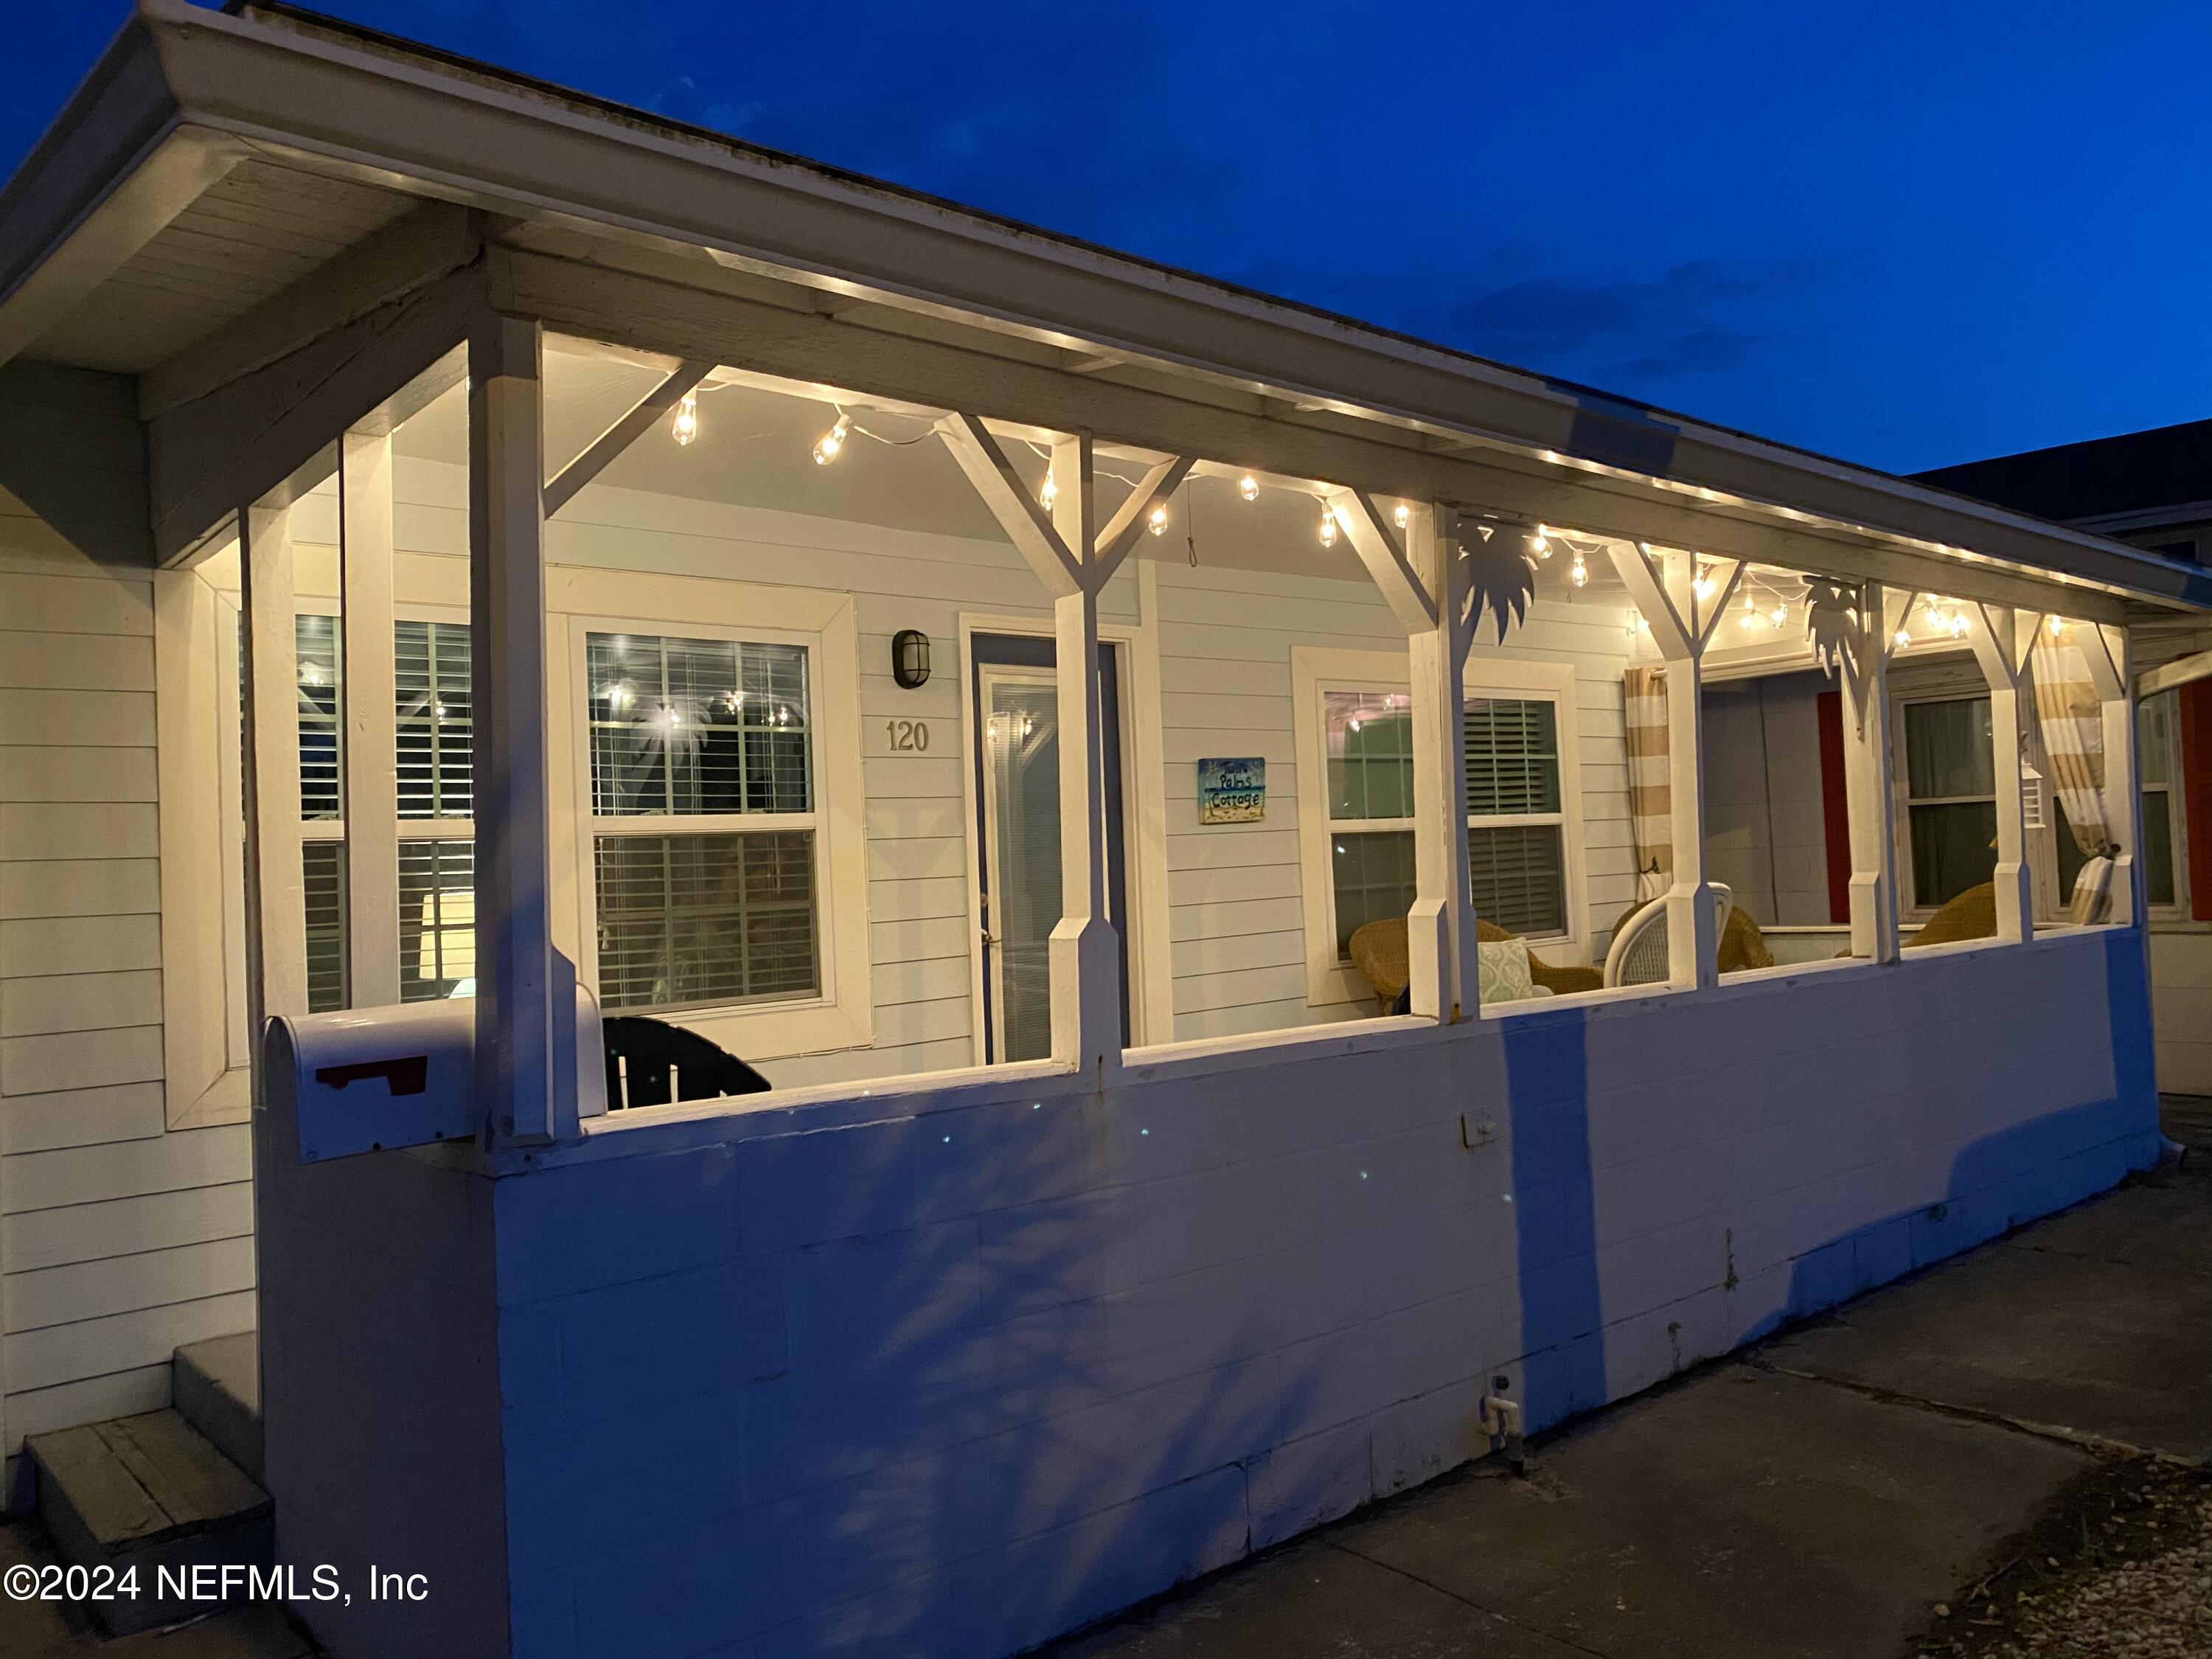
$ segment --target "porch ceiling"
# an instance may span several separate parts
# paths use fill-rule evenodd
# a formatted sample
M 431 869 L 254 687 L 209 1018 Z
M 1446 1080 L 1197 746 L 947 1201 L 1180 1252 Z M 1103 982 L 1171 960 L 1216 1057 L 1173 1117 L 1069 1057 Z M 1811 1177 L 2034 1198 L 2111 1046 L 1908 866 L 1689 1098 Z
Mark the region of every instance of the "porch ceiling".
M 483 210 L 496 290 L 563 327 L 653 352 L 717 356 L 744 367 L 1039 424 L 1077 421 L 1107 438 L 1480 506 L 1509 514 L 1816 568 L 1840 546 L 1886 580 L 1958 572 L 1954 591 L 2027 604 L 2021 577 L 2065 581 L 2112 618 L 2120 600 L 2212 609 L 2212 574 L 2094 537 L 1201 279 L 485 69 L 281 6 L 240 5 L 218 15 L 173 0 L 142 0 L 131 22 L 0 200 L 0 351 L 154 377 L 164 396 L 208 384 L 206 357 L 256 313 L 378 238 L 426 197 Z M 164 374 L 186 352 L 191 373 Z

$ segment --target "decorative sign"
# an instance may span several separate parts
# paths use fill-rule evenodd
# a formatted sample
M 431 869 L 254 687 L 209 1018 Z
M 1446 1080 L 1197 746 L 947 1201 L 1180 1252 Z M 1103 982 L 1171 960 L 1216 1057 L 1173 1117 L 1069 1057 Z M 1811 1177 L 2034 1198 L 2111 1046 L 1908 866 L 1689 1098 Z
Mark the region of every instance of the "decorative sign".
M 1201 825 L 1254 822 L 1264 819 L 1266 799 L 1266 763 L 1263 757 L 1210 758 L 1198 760 L 1199 819 Z

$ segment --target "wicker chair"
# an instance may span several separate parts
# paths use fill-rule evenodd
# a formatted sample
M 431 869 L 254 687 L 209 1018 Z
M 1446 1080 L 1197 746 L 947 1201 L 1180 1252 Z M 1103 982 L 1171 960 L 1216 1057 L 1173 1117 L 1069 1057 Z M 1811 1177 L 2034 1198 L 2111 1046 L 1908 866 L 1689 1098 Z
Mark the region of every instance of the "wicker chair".
M 1348 944 L 1352 962 L 1374 988 L 1380 1013 L 1389 1013 L 1407 988 L 1410 975 L 1408 933 L 1405 918 L 1390 918 L 1367 923 L 1354 932 Z M 1603 975 L 1595 968 L 1570 965 L 1553 967 L 1530 953 L 1532 982 L 1557 994 L 1601 988 Z M 1478 917 L 1478 939 L 1482 942 L 1498 942 L 1518 937 Z

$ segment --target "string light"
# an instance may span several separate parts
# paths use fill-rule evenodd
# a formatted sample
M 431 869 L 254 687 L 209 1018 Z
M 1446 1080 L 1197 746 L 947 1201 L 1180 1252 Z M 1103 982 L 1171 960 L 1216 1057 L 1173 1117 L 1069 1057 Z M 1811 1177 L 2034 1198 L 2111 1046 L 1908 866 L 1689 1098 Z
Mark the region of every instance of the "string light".
M 1710 599 L 1715 590 L 1716 584 L 1705 568 L 1700 566 L 1693 580 L 1692 586 L 1694 597 L 1701 602 Z
M 2051 615 L 2047 619 L 2047 628 L 2051 635 L 2055 639 L 2063 635 L 2066 625 L 2064 618 L 2056 615 Z
M 844 445 L 850 426 L 850 419 L 841 412 L 833 428 L 818 440 L 813 452 L 813 458 L 817 465 L 826 465 L 836 459 Z
M 1786 602 L 1778 601 L 1771 614 L 1771 622 L 1778 629 L 1786 625 L 1789 616 L 1789 607 Z
M 1893 637 L 1893 642 L 1897 650 L 1901 652 L 1908 648 L 1913 641 L 1908 627 L 1900 627 Z
M 1395 508 L 1394 520 L 1396 527 L 1401 531 L 1407 530 L 1410 522 L 1410 508 L 1401 502 Z
M 1240 478 L 1237 488 L 1243 500 L 1249 503 L 1256 501 L 1260 488 L 1257 479 L 1251 474 L 1248 472 Z
M 1052 467 L 1048 465 L 1039 494 L 1040 504 L 1048 511 L 1052 510 L 1056 501 L 1057 487 Z
M 1589 579 L 1589 572 L 1583 552 L 1578 549 L 1574 551 L 1573 561 L 1569 574 L 1570 580 L 1575 586 L 1580 587 L 1587 585 Z
M 1318 533 L 1320 544 L 1323 548 L 1334 548 L 1338 537 L 1338 525 L 1333 508 L 1325 501 L 1322 505 Z
M 1740 619 L 1741 627 L 1747 630 L 1752 629 L 1765 619 L 1758 613 L 1755 602 L 1750 594 L 1747 593 L 1744 598 Z
M 1148 518 L 1148 529 L 1155 537 L 1164 535 L 1168 523 L 1168 513 L 1164 505 L 1159 505 L 1153 507 Z
M 696 441 L 699 429 L 696 392 L 685 392 L 680 401 L 672 423 L 672 436 L 679 447 L 689 447 Z
M 1533 534 L 1531 543 L 1532 550 L 1540 558 L 1548 559 L 1551 556 L 1551 546 L 1547 528 L 1542 526 L 1538 526 Z

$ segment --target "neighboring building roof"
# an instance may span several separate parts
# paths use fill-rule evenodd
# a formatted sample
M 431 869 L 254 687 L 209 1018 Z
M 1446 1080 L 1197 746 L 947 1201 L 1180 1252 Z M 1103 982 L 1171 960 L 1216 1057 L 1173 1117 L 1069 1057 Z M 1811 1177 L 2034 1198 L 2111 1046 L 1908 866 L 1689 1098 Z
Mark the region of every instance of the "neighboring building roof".
M 1912 474 L 1917 481 L 1997 505 L 2063 522 L 2144 517 L 2164 509 L 2183 509 L 2172 514 L 2177 519 L 2212 516 L 2212 420 L 2201 420 L 2114 436 L 2056 446 Z

